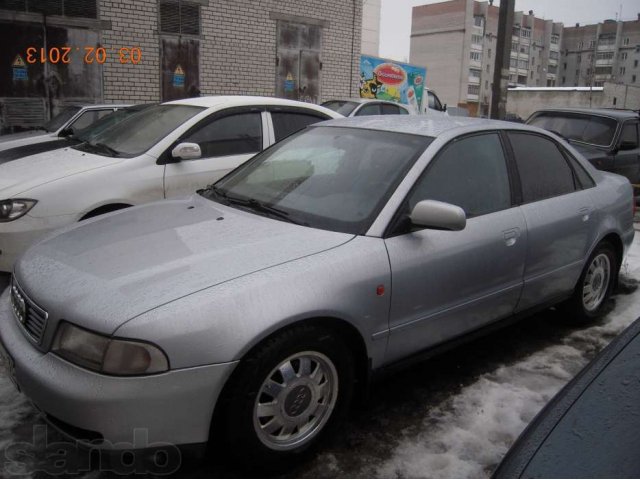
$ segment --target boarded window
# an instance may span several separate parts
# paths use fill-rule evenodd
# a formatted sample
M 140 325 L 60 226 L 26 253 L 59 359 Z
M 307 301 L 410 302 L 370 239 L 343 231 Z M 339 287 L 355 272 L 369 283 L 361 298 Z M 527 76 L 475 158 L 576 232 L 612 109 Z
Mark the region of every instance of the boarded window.
M 165 33 L 196 35 L 200 35 L 200 6 L 194 3 L 178 0 L 164 0 L 160 2 L 160 32 Z

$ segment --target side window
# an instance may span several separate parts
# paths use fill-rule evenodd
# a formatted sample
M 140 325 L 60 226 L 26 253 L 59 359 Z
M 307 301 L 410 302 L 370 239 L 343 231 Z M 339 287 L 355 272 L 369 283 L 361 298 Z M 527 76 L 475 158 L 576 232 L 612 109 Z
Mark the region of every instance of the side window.
M 510 132 L 508 135 L 513 149 L 522 187 L 523 201 L 527 203 L 565 194 L 572 192 L 576 189 L 572 170 L 562 154 L 554 142 L 541 136 L 523 133 Z
M 584 168 L 572 155 L 565 151 L 565 156 L 569 161 L 583 189 L 591 188 L 595 186 L 595 183 L 591 177 Z
M 380 104 L 375 103 L 377 104 L 368 104 L 363 106 L 356 114 L 356 116 L 381 115 L 380 108 Z
M 381 110 L 383 115 L 394 115 L 399 114 L 399 110 L 398 106 L 394 105 L 386 104 L 381 104 Z
M 430 92 L 430 97 L 433 97 L 433 101 L 434 105 L 435 106 L 431 107 L 438 111 L 442 111 L 443 109 L 441 102 L 439 100 L 436 95 Z
M 329 119 L 321 116 L 295 112 L 272 112 L 271 116 L 273 123 L 275 134 L 275 140 L 277 142 L 290 135 L 298 131 L 304 129 L 306 126 Z
M 429 91 L 428 94 L 428 108 L 432 109 L 436 109 L 435 100 L 436 102 L 435 97 L 433 93 Z
M 404 115 L 409 115 L 409 112 L 406 108 L 402 107 L 398 107 L 399 109 L 399 114 Z
M 203 158 L 256 153 L 262 150 L 262 121 L 260 112 L 249 112 L 230 115 L 211 121 L 181 141 L 186 142 L 197 143 L 201 149 Z
M 511 208 L 511 196 L 508 172 L 505 157 L 498 133 L 492 133 L 466 137 L 448 144 L 431 163 L 409 197 L 409 206 L 412 210 L 419 201 L 430 199 L 449 203 L 462 207 L 469 218 Z
M 634 122 L 624 124 L 621 136 L 620 146 L 624 144 L 630 149 L 638 147 L 638 123 Z

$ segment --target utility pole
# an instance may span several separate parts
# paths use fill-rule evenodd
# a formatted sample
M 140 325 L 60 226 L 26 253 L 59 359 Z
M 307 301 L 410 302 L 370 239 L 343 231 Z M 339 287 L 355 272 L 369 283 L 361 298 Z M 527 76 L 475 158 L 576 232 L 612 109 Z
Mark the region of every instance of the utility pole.
M 501 0 L 499 8 L 499 20 L 494 73 L 491 104 L 490 118 L 495 119 L 504 119 L 506 114 L 506 106 L 508 89 L 511 43 L 515 0 Z

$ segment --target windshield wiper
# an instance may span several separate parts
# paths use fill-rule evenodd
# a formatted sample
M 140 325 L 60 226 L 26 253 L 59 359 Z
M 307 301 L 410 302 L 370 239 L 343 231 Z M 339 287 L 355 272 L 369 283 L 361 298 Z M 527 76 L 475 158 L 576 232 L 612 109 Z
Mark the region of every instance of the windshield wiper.
M 294 224 L 307 226 L 309 225 L 292 219 L 289 213 L 273 206 L 259 201 L 253 198 L 247 199 L 242 199 L 230 196 L 220 193 L 230 204 L 236 204 L 249 209 L 255 212 L 262 213 L 269 215 Z
M 95 147 L 97 147 L 101 150 L 110 154 L 111 156 L 116 157 L 120 156 L 120 152 L 107 145 L 103 143 L 97 143 L 93 144 L 89 143 L 91 145 Z

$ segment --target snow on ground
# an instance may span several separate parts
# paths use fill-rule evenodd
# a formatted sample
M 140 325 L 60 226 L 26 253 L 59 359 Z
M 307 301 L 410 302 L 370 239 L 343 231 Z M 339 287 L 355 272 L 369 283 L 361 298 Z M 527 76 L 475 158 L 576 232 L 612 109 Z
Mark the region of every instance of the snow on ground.
M 599 324 L 570 333 L 561 343 L 544 348 L 513 364 L 502 366 L 492 372 L 483 375 L 475 382 L 428 411 L 417 434 L 407 434 L 393 450 L 388 458 L 368 472 L 377 478 L 476 478 L 489 476 L 518 436 L 541 409 L 592 357 L 640 315 L 640 290 L 629 295 L 617 297 L 615 309 Z M 630 280 L 640 278 L 640 235 L 636 235 L 633 245 L 622 268 L 621 274 Z

